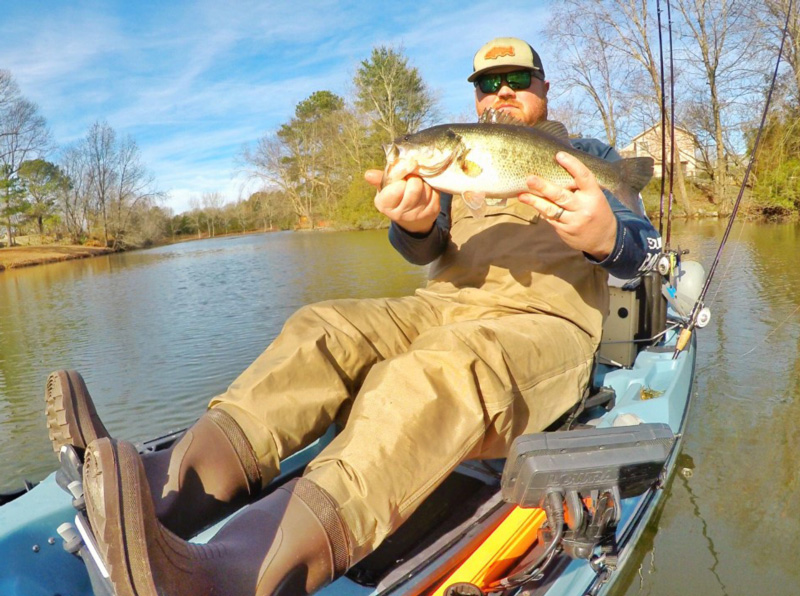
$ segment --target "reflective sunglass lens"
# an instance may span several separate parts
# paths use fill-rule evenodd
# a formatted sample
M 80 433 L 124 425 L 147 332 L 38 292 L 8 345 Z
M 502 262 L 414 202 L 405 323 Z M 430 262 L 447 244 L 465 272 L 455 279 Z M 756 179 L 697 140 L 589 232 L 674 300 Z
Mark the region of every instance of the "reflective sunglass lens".
M 501 74 L 493 73 L 481 75 L 477 80 L 477 84 L 481 91 L 487 94 L 496 92 L 500 89 L 504 82 L 513 90 L 521 90 L 528 89 L 531 84 L 531 71 L 513 71 L 513 72 Z
M 531 81 L 531 75 L 530 71 L 515 71 L 505 75 L 508 85 L 515 90 L 522 90 L 530 87 Z
M 486 75 L 482 75 L 478 80 L 478 85 L 483 93 L 494 93 L 501 87 L 502 76 L 498 74 L 488 74 Z

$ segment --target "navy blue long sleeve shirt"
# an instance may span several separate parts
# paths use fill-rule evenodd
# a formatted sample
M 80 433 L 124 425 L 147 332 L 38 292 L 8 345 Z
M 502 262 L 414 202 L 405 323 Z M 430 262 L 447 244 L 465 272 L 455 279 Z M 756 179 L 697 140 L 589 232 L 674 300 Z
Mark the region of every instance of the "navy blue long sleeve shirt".
M 614 248 L 607 258 L 598 262 L 587 254 L 586 258 L 605 268 L 610 274 L 622 279 L 628 279 L 653 268 L 661 251 L 661 238 L 647 218 L 636 215 L 626 207 L 609 192 L 604 190 L 605 195 L 618 222 L 616 239 Z M 428 264 L 440 256 L 447 246 L 451 224 L 451 211 L 452 195 L 441 193 L 441 210 L 431 231 L 425 234 L 415 234 L 405 230 L 393 222 L 390 227 L 389 238 L 392 245 L 407 261 L 420 265 Z M 611 147 L 595 139 L 574 139 L 570 142 L 577 149 L 609 161 L 616 161 L 621 159 L 618 153 Z

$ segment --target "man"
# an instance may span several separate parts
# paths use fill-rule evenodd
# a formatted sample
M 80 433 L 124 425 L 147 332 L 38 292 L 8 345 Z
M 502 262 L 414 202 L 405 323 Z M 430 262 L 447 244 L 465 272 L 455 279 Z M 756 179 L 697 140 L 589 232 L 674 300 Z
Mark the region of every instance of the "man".
M 397 528 L 458 464 L 466 459 L 503 457 L 516 435 L 545 429 L 577 403 L 588 383 L 607 308 L 607 270 L 621 277 L 634 276 L 658 238 L 651 225 L 605 194 L 580 160 L 562 153 L 556 159 L 575 179 L 564 188 L 531 176 L 529 192 L 477 219 L 462 204 L 413 176 L 386 186 L 375 195 L 375 206 L 391 220 L 390 241 L 409 261 L 433 264 L 427 287 L 406 298 L 332 301 L 304 307 L 289 319 L 280 335 L 169 451 L 140 458 L 132 444 L 110 439 L 77 372 L 55 372 L 47 382 L 48 420 L 55 449 L 66 443 L 86 450 L 84 485 L 88 515 L 118 595 L 309 594 L 342 574 Z M 473 61 L 477 113 L 493 107 L 530 126 L 547 118 L 547 84 L 539 55 L 523 40 L 500 37 L 480 48 Z M 313 441 L 335 422 L 344 428 L 298 479 L 287 484 L 236 514 L 206 546 L 182 540 L 252 499 L 278 474 L 280 461 Z M 577 141 L 575 145 L 604 158 L 618 158 L 612 149 L 595 141 Z M 379 188 L 382 172 L 368 171 L 365 178 Z

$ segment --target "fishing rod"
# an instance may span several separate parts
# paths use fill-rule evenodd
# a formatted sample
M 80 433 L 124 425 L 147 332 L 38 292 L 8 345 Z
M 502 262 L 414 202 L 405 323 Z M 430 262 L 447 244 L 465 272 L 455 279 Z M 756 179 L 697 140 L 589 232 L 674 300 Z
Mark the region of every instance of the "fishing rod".
M 756 159 L 757 151 L 765 125 L 773 93 L 776 83 L 794 0 L 789 0 L 778 56 L 763 111 L 761 120 L 748 165 L 718 250 L 702 289 L 695 303 L 686 325 L 682 330 L 678 339 L 673 359 L 677 358 L 680 353 L 687 345 L 694 329 L 701 317 L 708 318 L 708 309 L 704 306 L 705 297 L 708 291 L 713 277 L 720 260 L 742 200 L 749 176 Z
M 661 126 L 661 173 L 660 190 L 659 213 L 659 235 L 663 237 L 664 197 L 665 184 L 664 169 L 664 165 L 666 161 L 666 136 L 665 132 L 666 122 L 665 83 L 661 16 L 662 10 L 660 0 L 657 0 L 656 4 L 657 8 L 657 16 L 660 72 L 661 100 L 660 104 Z
M 671 234 L 672 214 L 674 202 L 674 180 L 675 148 L 675 105 L 674 82 L 674 55 L 673 48 L 672 27 L 671 6 L 669 0 L 667 0 L 668 37 L 669 41 L 670 77 L 670 148 L 669 171 L 669 197 L 667 215 L 667 221 L 666 248 L 670 248 Z M 663 180 L 663 167 L 664 163 L 662 160 L 662 182 Z M 662 103 L 665 101 L 662 92 Z M 665 130 L 662 127 L 662 138 Z

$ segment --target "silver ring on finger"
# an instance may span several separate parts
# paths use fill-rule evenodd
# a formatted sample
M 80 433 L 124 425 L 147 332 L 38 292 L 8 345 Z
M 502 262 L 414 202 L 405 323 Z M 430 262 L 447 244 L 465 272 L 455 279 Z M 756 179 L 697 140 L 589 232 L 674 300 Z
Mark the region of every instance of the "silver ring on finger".
M 564 207 L 560 207 L 558 211 L 553 217 L 552 219 L 555 221 L 560 221 L 560 219 L 564 213 L 565 211 Z

